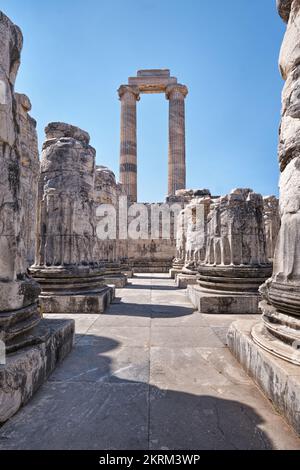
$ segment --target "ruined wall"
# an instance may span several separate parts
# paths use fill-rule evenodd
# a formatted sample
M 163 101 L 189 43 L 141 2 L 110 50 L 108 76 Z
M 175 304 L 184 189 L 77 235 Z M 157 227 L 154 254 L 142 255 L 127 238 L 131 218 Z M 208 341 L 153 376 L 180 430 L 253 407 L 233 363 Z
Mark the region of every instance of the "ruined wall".
M 148 216 L 148 238 L 134 239 L 129 237 L 128 242 L 128 258 L 129 264 L 133 267 L 136 272 L 168 272 L 171 267 L 174 258 L 176 254 L 176 232 L 173 214 L 171 213 L 169 218 L 170 224 L 170 237 L 166 238 L 163 237 L 162 228 L 162 219 L 159 220 L 159 233 L 155 235 L 154 230 L 152 214 L 152 205 L 148 203 L 144 203 Z M 128 226 L 133 221 L 135 217 L 131 217 L 129 213 L 128 220 Z

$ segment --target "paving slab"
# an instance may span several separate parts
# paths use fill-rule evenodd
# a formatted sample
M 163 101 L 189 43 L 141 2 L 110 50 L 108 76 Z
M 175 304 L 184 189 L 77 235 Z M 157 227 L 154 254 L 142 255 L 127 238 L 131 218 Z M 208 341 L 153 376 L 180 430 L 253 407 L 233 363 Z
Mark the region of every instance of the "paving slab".
M 291 429 L 287 424 L 282 422 L 282 418 L 274 413 L 273 409 L 268 410 L 264 407 L 258 408 L 252 405 L 253 386 L 250 385 L 246 395 L 245 387 L 236 394 L 230 394 L 231 387 L 214 389 L 210 387 L 197 388 L 194 393 L 176 390 L 163 390 L 151 387 L 150 408 L 150 448 L 155 449 L 173 450 L 184 449 L 219 450 L 236 450 L 300 449 L 298 439 L 291 433 Z M 264 401 L 264 396 L 260 399 Z
M 204 347 L 209 347 L 222 348 L 224 345 L 210 327 L 195 327 L 179 326 L 181 327 L 172 326 L 165 328 L 166 327 L 153 326 L 151 329 L 151 346 L 155 346 L 175 348 L 194 347 L 201 345 Z
M 227 386 L 241 384 L 251 384 L 251 380 L 242 369 L 239 368 L 236 361 L 228 350 L 223 348 L 221 353 L 216 354 L 215 348 L 168 348 L 152 347 L 150 355 L 150 380 L 151 384 L 165 388 L 167 387 L 172 388 L 180 386 L 185 388 L 186 392 L 197 385 L 202 386 Z
M 253 315 L 207 315 L 195 312 L 184 290 L 177 289 L 172 279 L 160 274 L 140 274 L 129 281 L 133 284 L 118 290 L 116 299 L 103 315 L 59 315 L 58 318 L 75 318 L 77 341 L 72 352 L 34 397 L 19 413 L 0 428 L 0 449 L 93 449 L 106 450 L 156 449 L 161 450 L 174 449 L 300 449 L 300 440 L 247 375 L 226 346 L 226 335 L 232 322 L 241 319 L 253 320 Z
M 66 360 L 62 366 L 57 368 L 50 378 L 51 381 L 76 382 L 89 382 L 104 383 L 128 381 L 140 383 L 149 383 L 149 348 L 133 347 L 121 347 L 117 345 L 107 350 L 103 350 L 103 340 L 106 345 L 105 338 L 100 337 L 92 344 L 80 343 L 76 345 L 72 355 Z M 111 339 L 109 344 L 112 345 Z
M 82 450 L 89 449 L 93 450 L 102 449 L 148 449 L 148 386 L 144 384 L 104 384 L 69 382 L 54 383 L 50 382 L 42 388 L 25 408 L 12 420 L 5 425 L 0 431 L 0 449 L 70 450 L 75 449 Z

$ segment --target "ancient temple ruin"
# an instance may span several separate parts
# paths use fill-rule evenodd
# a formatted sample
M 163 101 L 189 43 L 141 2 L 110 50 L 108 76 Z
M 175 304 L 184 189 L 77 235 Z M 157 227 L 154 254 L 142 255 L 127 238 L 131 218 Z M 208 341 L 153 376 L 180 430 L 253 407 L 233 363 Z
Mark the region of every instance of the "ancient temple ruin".
M 68 363 L 67 369 L 56 370 L 50 394 L 39 402 L 47 417 L 53 410 L 53 422 L 58 421 L 61 408 L 72 419 L 52 430 L 66 436 L 74 425 L 76 435 L 92 437 L 91 425 L 97 430 L 96 440 L 103 437 L 108 417 L 133 429 L 134 437 L 128 446 L 133 448 L 142 436 L 150 449 L 160 440 L 151 437 L 149 416 L 156 406 L 157 427 L 167 442 L 175 426 L 190 426 L 189 419 L 200 421 L 206 436 L 219 433 L 222 445 L 226 436 L 220 423 L 219 408 L 229 410 L 224 419 L 236 433 L 243 432 L 242 427 L 232 425 L 235 412 L 247 419 L 251 411 L 240 396 L 247 390 L 246 401 L 256 389 L 232 354 L 300 436 L 300 375 L 300 144 L 300 0 L 277 0 L 278 10 L 287 27 L 280 55 L 280 70 L 284 81 L 279 145 L 280 199 L 260 194 L 249 188 L 236 188 L 224 195 L 213 195 L 209 189 L 186 189 L 185 104 L 188 88 L 171 75 L 168 69 L 141 70 L 118 90 L 121 106 L 120 182 L 110 168 L 96 163 L 96 150 L 91 146 L 89 133 L 72 124 L 57 122 L 48 123 L 40 157 L 35 121 L 30 115 L 31 103 L 27 95 L 16 93 L 14 88 L 20 61 L 23 39 L 20 29 L 0 12 L 0 297 L 0 425 L 9 420 L 31 397 L 60 363 Z M 164 93 L 169 103 L 168 187 L 166 201 L 138 204 L 137 103 L 142 93 Z M 256 417 L 251 417 L 249 425 L 260 444 L 267 445 Z M 105 447 L 115 447 L 116 426 L 111 427 Z M 0 438 L 0 449 L 7 436 L 15 435 L 6 428 Z M 67 392 L 80 389 L 78 402 Z M 217 432 L 210 432 L 211 420 Z M 72 358 L 62 362 L 71 351 Z M 170 427 L 170 415 L 176 416 Z M 194 376 L 189 374 L 192 363 Z M 76 331 L 76 345 L 72 351 Z

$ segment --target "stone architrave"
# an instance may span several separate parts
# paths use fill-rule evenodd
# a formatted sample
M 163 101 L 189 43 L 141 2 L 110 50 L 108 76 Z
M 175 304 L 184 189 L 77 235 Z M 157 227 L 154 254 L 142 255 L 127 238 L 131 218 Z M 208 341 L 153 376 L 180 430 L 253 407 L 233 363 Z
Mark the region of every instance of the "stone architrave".
M 104 240 L 97 237 L 95 245 L 95 250 L 94 259 L 98 260 L 101 265 L 102 262 L 105 270 L 104 279 L 105 284 L 112 284 L 116 287 L 120 288 L 125 286 L 127 282 L 127 277 L 120 271 L 122 270 L 118 251 L 118 247 L 117 232 L 113 237 Z M 115 224 L 117 224 L 118 189 L 114 173 L 106 167 L 100 166 L 96 167 L 94 194 L 95 204 L 95 210 L 102 205 L 100 204 L 106 204 L 115 210 Z
M 95 166 L 95 151 L 89 144 L 90 139 L 88 133 L 74 126 L 63 123 L 50 123 L 46 128 L 46 139 L 43 146 L 39 187 L 39 204 L 37 234 L 37 245 L 35 263 L 31 268 L 31 274 L 40 284 L 42 289 L 40 300 L 44 311 L 48 313 L 102 313 L 113 298 L 113 289 L 105 285 L 104 281 L 105 267 L 94 258 L 96 238 L 96 220 L 94 194 Z
M 267 251 L 267 256 L 270 261 L 273 261 L 274 254 L 278 235 L 280 228 L 279 200 L 274 196 L 265 196 L 264 199 L 264 217 L 266 237 Z
M 74 334 L 74 322 L 67 320 L 63 321 L 55 320 L 50 322 L 43 319 L 38 302 L 39 298 L 40 288 L 36 281 L 28 276 L 28 267 L 32 260 L 36 219 L 36 203 L 39 167 L 36 125 L 28 113 L 31 107 L 29 99 L 24 95 L 14 93 L 14 85 L 19 66 L 23 39 L 21 31 L 0 11 L 0 160 L 1 164 L 0 179 L 0 345 L 1 352 L 0 379 L 0 423 L 6 422 L 23 404 L 27 402 L 52 371 L 59 360 L 63 359 L 72 347 Z M 3 350 L 6 355 L 3 359 Z
M 259 297 L 258 288 L 268 277 L 271 272 L 271 264 L 267 261 L 265 233 L 263 215 L 263 199 L 261 195 L 255 193 L 248 189 L 235 189 L 230 194 L 220 198 L 214 203 L 208 217 L 206 258 L 205 263 L 199 266 L 198 285 L 189 287 L 189 296 L 194 305 L 203 313 L 226 313 L 251 314 L 258 313 L 258 305 Z

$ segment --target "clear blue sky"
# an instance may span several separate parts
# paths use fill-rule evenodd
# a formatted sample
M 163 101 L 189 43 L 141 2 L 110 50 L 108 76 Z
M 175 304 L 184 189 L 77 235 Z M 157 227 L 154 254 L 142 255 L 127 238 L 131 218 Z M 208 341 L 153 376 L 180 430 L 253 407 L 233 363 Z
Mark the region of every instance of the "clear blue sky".
M 118 174 L 120 107 L 116 90 L 141 68 L 170 68 L 172 74 L 190 88 L 186 103 L 187 172 L 187 188 L 208 188 L 215 194 L 224 194 L 234 187 L 250 187 L 264 194 L 276 193 L 278 183 L 277 146 L 282 82 L 278 70 L 278 54 L 285 26 L 277 14 L 274 0 L 104 0 L 0 0 L 1 10 L 20 26 L 24 35 L 22 63 L 17 82 L 17 91 L 27 93 L 33 104 L 32 115 L 37 119 L 40 144 L 43 140 L 45 125 L 51 121 L 63 121 L 77 125 L 91 133 L 91 144 L 97 149 L 97 163 L 109 166 Z M 163 95 L 143 95 L 138 105 L 138 173 L 139 201 L 162 201 L 167 191 L 168 103 Z

